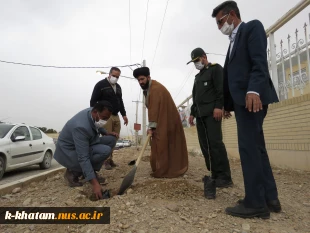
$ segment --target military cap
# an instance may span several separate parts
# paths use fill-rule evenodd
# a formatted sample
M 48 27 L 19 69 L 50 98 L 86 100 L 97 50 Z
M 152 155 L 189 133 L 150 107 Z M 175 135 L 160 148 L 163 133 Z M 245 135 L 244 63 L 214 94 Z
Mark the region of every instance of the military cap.
M 203 49 L 199 48 L 194 49 L 191 53 L 191 59 L 193 59 L 186 64 L 188 64 L 192 62 L 195 62 L 198 58 L 204 56 L 202 55 L 206 55 L 206 54 Z

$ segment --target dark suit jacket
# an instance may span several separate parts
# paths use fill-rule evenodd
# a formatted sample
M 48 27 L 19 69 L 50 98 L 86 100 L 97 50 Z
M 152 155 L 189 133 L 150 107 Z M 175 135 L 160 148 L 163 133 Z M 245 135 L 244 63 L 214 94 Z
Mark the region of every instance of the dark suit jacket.
M 267 105 L 271 103 L 279 101 L 268 70 L 267 53 L 267 37 L 263 26 L 261 22 L 257 20 L 254 20 L 247 23 L 241 23 L 236 36 L 231 54 L 229 55 L 230 47 L 228 51 L 224 67 L 224 108 L 228 111 L 233 111 L 233 103 L 243 106 L 245 106 L 246 93 L 249 91 L 253 91 L 259 93 L 263 105 Z

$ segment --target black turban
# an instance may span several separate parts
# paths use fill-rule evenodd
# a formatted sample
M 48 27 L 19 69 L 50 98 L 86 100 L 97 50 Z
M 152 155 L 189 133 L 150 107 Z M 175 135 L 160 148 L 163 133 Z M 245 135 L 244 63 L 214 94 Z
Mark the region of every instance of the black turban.
M 142 68 L 138 68 L 133 71 L 133 75 L 136 79 L 140 76 L 146 76 L 146 77 L 150 75 L 150 71 L 148 67 L 140 67 Z

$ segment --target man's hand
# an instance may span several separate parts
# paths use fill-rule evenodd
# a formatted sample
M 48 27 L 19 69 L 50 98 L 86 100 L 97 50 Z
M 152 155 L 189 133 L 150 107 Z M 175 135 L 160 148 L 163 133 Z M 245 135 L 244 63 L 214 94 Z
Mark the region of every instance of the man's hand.
M 194 126 L 194 116 L 191 115 L 189 118 L 189 124 L 192 126 Z
M 128 124 L 128 120 L 127 116 L 123 116 L 124 124 L 125 125 L 127 126 Z
M 154 132 L 155 134 L 155 129 L 148 129 L 147 131 L 147 135 L 149 135 L 153 136 Z
M 263 109 L 261 99 L 260 101 L 260 96 L 256 94 L 252 93 L 248 93 L 246 96 L 246 105 L 245 109 L 246 107 L 250 113 L 251 112 L 253 111 L 254 113 L 258 112 Z
M 107 135 L 114 136 L 118 138 L 120 136 L 116 133 L 114 132 L 111 132 L 107 133 Z
M 213 114 L 213 116 L 216 121 L 220 121 L 222 118 L 222 113 L 223 113 L 222 109 L 215 108 Z
M 224 119 L 228 119 L 232 116 L 230 112 L 228 111 L 224 111 L 223 115 Z
M 93 192 L 95 195 L 97 199 L 101 199 L 103 198 L 102 195 L 102 190 L 101 186 L 96 178 L 95 178 L 91 180 L 92 188 Z

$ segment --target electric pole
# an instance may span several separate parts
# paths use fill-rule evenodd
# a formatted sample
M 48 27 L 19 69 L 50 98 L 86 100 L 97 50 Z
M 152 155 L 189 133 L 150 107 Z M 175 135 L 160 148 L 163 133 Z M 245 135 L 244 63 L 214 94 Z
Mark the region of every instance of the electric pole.
M 145 97 L 143 93 L 143 99 L 142 114 L 142 139 L 143 143 L 145 142 L 146 138 L 146 129 L 147 131 L 146 126 L 146 109 L 145 100 L 146 102 Z M 146 62 L 144 59 L 143 62 L 142 66 L 145 67 L 146 67 Z
M 143 103 L 143 102 L 136 100 L 138 101 L 131 101 L 136 103 L 136 124 L 138 124 L 138 105 L 139 103 Z M 138 130 L 135 130 L 136 145 L 136 149 L 138 145 Z

